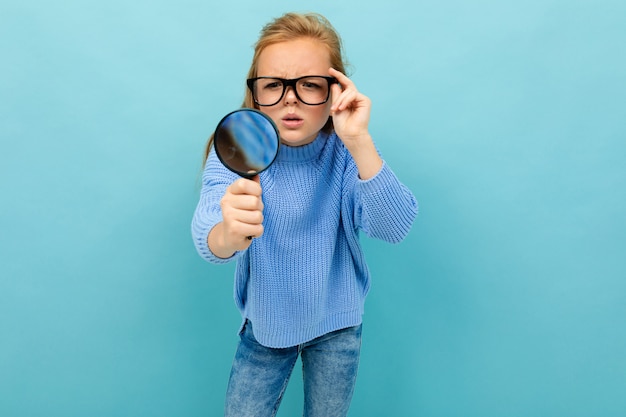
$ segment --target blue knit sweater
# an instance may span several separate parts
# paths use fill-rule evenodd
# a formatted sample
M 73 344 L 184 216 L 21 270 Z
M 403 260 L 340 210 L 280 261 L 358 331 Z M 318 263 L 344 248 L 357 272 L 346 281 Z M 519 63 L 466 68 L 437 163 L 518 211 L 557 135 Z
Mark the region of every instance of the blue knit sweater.
M 374 177 L 365 181 L 359 179 L 357 168 L 350 154 L 336 135 L 320 133 L 316 140 L 302 147 L 281 146 L 275 163 L 260 175 L 264 208 L 264 235 L 254 239 L 249 248 L 226 259 L 217 258 L 208 248 L 207 237 L 211 229 L 222 220 L 220 201 L 226 189 L 237 177 L 221 165 L 214 152 L 210 153 L 203 176 L 203 184 L 199 202 L 192 221 L 192 236 L 199 254 L 211 263 L 222 263 L 237 260 L 234 287 L 234 298 L 244 320 L 249 319 L 254 325 L 255 338 L 263 345 L 278 348 L 298 345 L 329 332 L 361 323 L 365 298 L 370 285 L 370 276 L 359 241 L 359 232 L 393 243 L 401 241 L 409 231 L 418 209 L 416 200 L 385 163 Z

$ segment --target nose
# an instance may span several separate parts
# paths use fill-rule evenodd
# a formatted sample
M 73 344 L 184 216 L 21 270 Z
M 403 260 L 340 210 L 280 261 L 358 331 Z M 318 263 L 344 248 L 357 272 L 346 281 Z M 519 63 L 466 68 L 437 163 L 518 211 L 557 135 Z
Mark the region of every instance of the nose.
M 291 85 L 286 87 L 286 89 L 284 97 L 285 104 L 294 103 L 298 102 L 298 98 L 295 92 L 295 87 Z

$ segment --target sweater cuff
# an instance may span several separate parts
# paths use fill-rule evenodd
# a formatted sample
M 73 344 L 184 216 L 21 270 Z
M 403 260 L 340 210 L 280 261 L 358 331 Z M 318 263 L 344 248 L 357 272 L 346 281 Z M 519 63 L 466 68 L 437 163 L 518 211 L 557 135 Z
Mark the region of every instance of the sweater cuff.
M 210 231 L 217 225 L 217 221 L 216 223 L 204 225 L 198 228 L 197 225 L 193 232 L 194 234 L 195 244 L 198 254 L 203 258 L 209 262 L 216 264 L 224 264 L 228 263 L 237 258 L 240 252 L 235 252 L 231 257 L 227 258 L 221 258 L 216 256 L 211 250 L 208 245 L 208 238 Z
M 370 178 L 366 180 L 358 179 L 358 182 L 360 186 L 362 191 L 367 193 L 374 192 L 384 188 L 389 185 L 397 183 L 397 179 L 395 175 L 391 170 L 384 160 L 380 169 L 375 175 Z

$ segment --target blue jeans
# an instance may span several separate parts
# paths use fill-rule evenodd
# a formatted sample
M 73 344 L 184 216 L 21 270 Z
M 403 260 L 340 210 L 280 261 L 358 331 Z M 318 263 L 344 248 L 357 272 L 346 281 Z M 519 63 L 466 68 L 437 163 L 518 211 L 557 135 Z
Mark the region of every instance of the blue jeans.
M 301 345 L 282 349 L 269 348 L 259 344 L 254 337 L 251 323 L 248 321 L 241 333 L 240 340 L 233 364 L 227 391 L 225 409 L 225 417 L 270 417 L 275 416 L 298 356 L 301 354 L 303 370 L 304 394 L 304 417 L 345 417 L 348 412 L 355 384 L 361 345 L 361 325 L 332 332 Z

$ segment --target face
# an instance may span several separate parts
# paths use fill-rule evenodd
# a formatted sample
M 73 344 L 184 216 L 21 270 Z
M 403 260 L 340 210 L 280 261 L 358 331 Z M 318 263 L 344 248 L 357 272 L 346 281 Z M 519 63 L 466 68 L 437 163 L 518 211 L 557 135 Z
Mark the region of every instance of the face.
M 257 64 L 257 77 L 267 76 L 291 79 L 309 75 L 318 75 L 327 76 L 330 66 L 330 57 L 325 45 L 318 41 L 311 39 L 299 39 L 291 41 L 281 42 L 266 47 L 259 56 Z M 290 146 L 301 146 L 312 142 L 326 123 L 330 114 L 331 100 L 321 105 L 311 106 L 300 102 L 296 96 L 293 88 L 289 87 L 280 101 L 272 106 L 262 106 L 258 109 L 266 114 L 276 123 L 283 143 Z

